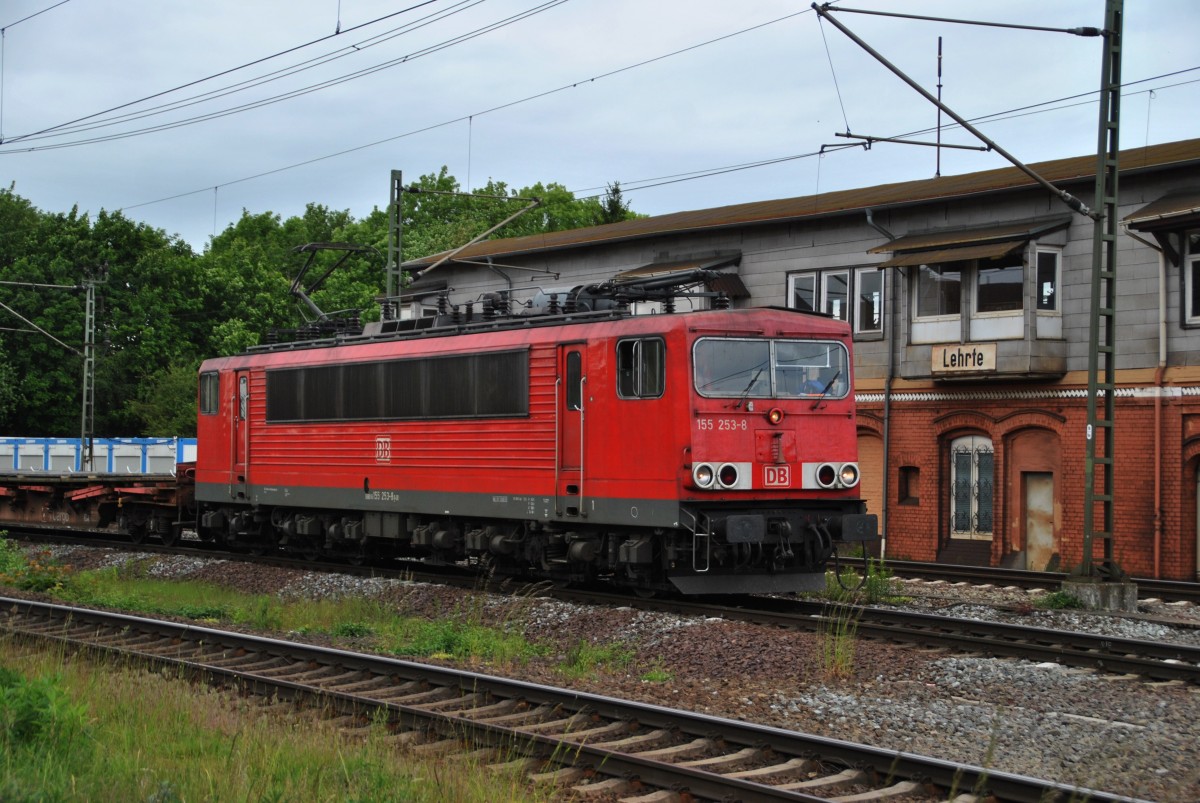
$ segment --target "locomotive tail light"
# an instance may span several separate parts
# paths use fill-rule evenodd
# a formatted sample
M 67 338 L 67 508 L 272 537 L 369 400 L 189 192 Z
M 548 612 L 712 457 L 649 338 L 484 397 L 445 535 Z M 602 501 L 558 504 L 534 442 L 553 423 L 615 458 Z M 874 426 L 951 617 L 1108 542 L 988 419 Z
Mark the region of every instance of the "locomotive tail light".
M 853 488 L 858 484 L 860 477 L 858 466 L 854 463 L 846 463 L 841 466 L 839 474 L 839 481 L 842 486 L 848 488 Z
M 839 473 L 837 468 L 833 464 L 825 463 L 817 467 L 816 474 L 816 480 L 818 485 L 822 488 L 828 489 L 834 487 L 837 481 Z
M 739 474 L 737 466 L 728 463 L 721 466 L 718 472 L 718 481 L 723 488 L 732 488 L 738 486 Z
M 785 416 L 784 412 L 781 408 L 775 407 L 768 412 L 767 417 L 769 423 L 776 425 L 780 424 L 783 420 Z
M 696 485 L 701 488 L 708 488 L 712 486 L 715 478 L 715 473 L 711 465 L 702 463 L 693 467 L 693 479 Z

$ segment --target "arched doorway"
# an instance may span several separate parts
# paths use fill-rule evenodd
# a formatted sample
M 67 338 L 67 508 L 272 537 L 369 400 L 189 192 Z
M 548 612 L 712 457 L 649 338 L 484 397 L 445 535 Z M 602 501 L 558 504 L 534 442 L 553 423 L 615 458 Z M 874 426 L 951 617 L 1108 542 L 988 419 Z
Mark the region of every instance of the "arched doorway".
M 884 463 L 882 438 L 873 432 L 860 431 L 857 438 L 858 458 L 861 478 L 859 488 L 860 496 L 866 504 L 867 512 L 879 516 L 880 526 L 884 524 L 885 499 L 883 490 L 886 467 Z M 879 558 L 882 542 L 877 540 L 866 544 L 868 553 Z
M 991 439 L 982 435 L 964 435 L 956 438 L 949 443 L 949 538 L 937 558 L 941 562 L 975 565 L 990 565 L 991 546 L 995 524 L 995 455 Z
M 1001 561 L 1003 566 L 1038 571 L 1058 569 L 1060 564 L 1061 510 L 1061 453 L 1058 433 L 1045 429 L 1027 429 L 1016 433 L 1006 440 L 1006 487 L 1014 491 L 1009 498 L 1010 520 L 1004 530 L 1006 535 Z

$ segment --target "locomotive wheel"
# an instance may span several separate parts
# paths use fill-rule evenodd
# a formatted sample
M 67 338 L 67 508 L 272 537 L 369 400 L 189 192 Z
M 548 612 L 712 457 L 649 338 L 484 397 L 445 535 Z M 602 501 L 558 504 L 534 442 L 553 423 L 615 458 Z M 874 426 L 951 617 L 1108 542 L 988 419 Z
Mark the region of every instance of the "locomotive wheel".
M 146 521 L 136 522 L 127 516 L 123 515 L 118 520 L 118 528 L 127 534 L 131 542 L 139 545 L 145 542 L 147 533 Z
M 307 539 L 298 542 L 292 539 L 286 546 L 288 553 L 307 561 L 317 561 L 321 556 L 321 549 L 319 545 L 312 541 Z
M 260 557 L 265 555 L 272 550 L 272 546 L 262 541 L 257 540 L 247 545 L 247 552 L 253 556 Z
M 162 532 L 161 539 L 165 546 L 171 547 L 177 544 L 180 539 L 182 532 L 182 525 L 168 522 Z

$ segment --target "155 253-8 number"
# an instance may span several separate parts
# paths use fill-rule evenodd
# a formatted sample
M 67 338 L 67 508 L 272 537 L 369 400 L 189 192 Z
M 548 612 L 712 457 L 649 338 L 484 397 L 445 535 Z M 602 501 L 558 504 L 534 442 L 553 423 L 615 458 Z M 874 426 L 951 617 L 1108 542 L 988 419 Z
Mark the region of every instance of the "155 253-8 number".
M 748 424 L 746 419 L 726 418 L 700 418 L 696 420 L 699 431 L 744 431 L 748 429 Z

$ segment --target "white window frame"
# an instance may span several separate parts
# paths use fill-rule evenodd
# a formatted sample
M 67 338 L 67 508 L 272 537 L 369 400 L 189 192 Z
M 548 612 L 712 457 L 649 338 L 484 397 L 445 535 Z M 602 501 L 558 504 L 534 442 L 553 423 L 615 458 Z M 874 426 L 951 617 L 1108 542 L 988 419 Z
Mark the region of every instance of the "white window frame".
M 1200 231 L 1182 231 L 1181 242 L 1183 253 L 1181 261 L 1183 268 L 1184 316 L 1185 323 L 1191 325 L 1200 325 Z M 1195 298 L 1197 303 L 1192 303 Z
M 825 271 L 820 272 L 821 298 L 820 310 L 831 317 L 849 323 L 851 312 L 851 300 L 853 296 L 851 286 L 851 272 L 847 269 Z M 841 277 L 844 293 L 840 295 L 840 299 L 834 297 L 830 291 L 831 279 Z M 837 307 L 840 300 L 841 308 Z
M 856 335 L 883 335 L 883 318 L 886 307 L 886 279 L 881 268 L 867 266 L 854 268 L 827 268 L 798 271 L 787 275 L 787 307 L 794 309 L 798 308 L 796 302 L 797 285 L 803 283 L 808 285 L 808 290 L 812 298 L 814 311 L 831 315 L 839 320 L 847 321 Z M 862 276 L 878 273 L 880 277 L 878 305 L 880 322 L 878 328 L 863 328 L 858 315 L 858 297 Z M 834 315 L 835 310 L 831 308 L 833 300 L 829 288 L 829 277 L 842 277 L 847 289 L 839 315 Z
M 854 270 L 852 303 L 854 321 L 853 325 L 855 334 L 882 334 L 884 330 L 885 318 L 885 307 L 884 303 L 886 284 L 886 268 L 870 267 L 865 267 Z M 871 328 L 863 328 L 860 303 L 863 293 L 863 280 L 864 276 L 877 276 L 879 280 L 878 296 L 873 305 L 877 308 L 878 316 L 878 326 Z
M 820 271 L 814 270 L 789 274 L 787 281 L 787 307 L 797 310 L 796 297 L 796 285 L 801 280 L 811 284 L 809 291 L 813 299 L 812 310 L 817 312 L 820 302 Z
M 918 314 L 920 300 L 919 296 L 920 272 L 923 265 L 914 265 L 911 270 L 909 282 L 911 315 L 910 334 L 912 343 L 933 343 L 958 342 L 961 336 L 964 298 L 961 288 L 964 280 L 963 269 L 959 269 L 960 298 L 957 312 L 950 314 L 928 315 L 922 316 Z M 937 264 L 956 264 L 954 263 L 933 263 Z
M 983 312 L 979 311 L 981 268 L 982 260 L 970 260 L 971 299 L 969 305 L 968 342 L 1025 339 L 1026 311 L 1030 299 L 1029 286 L 1030 261 L 1029 257 L 1030 249 L 1027 247 L 1022 250 L 1020 258 L 1020 307 L 1013 310 L 1002 310 Z
M 1063 267 L 1063 248 L 1038 245 L 1034 250 L 1032 274 L 1033 290 L 1033 308 L 1035 312 L 1036 337 L 1040 339 L 1062 339 L 1063 305 L 1062 297 Z M 1041 309 L 1039 305 L 1042 289 L 1039 285 L 1038 280 L 1042 255 L 1051 255 L 1055 257 L 1055 270 L 1053 291 L 1054 301 L 1054 309 Z
M 1023 339 L 1025 335 L 1026 311 L 1030 300 L 1029 285 L 1030 261 L 1027 250 L 1022 258 L 1021 305 L 1020 309 L 983 312 L 978 311 L 980 270 L 980 260 L 972 259 L 915 266 L 909 282 L 911 315 L 911 339 L 913 343 L 933 343 L 956 342 L 962 338 L 965 324 L 968 342 Z M 959 265 L 960 297 L 958 313 L 952 314 L 918 316 L 920 295 L 918 290 L 922 267 Z

